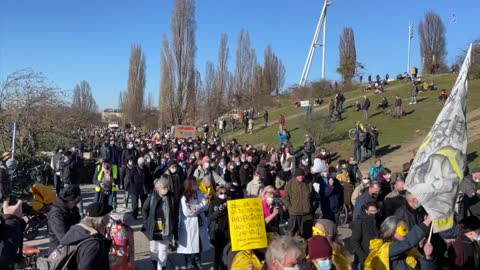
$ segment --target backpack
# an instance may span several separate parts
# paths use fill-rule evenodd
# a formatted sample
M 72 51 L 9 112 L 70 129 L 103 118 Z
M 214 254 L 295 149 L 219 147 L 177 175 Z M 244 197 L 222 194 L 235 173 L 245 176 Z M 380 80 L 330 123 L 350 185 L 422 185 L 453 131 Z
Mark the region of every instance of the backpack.
M 59 245 L 48 257 L 38 258 L 37 265 L 38 269 L 47 270 L 66 270 L 70 269 L 70 265 L 75 264 L 76 262 L 76 255 L 79 247 L 84 243 L 88 241 L 94 240 L 96 239 L 92 237 L 88 237 L 90 238 L 85 239 L 78 243 L 73 245 Z

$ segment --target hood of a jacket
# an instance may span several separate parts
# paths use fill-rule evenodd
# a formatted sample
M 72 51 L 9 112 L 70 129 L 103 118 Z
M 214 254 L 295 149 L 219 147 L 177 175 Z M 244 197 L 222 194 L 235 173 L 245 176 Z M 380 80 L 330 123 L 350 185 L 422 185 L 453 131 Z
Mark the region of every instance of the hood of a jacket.
M 91 234 L 91 232 L 87 230 L 83 227 L 79 225 L 73 225 L 65 235 L 60 242 L 60 244 L 64 245 L 68 245 L 75 244 L 79 242 L 92 236 L 93 235 L 97 236 L 101 235 L 99 233 L 93 234 Z

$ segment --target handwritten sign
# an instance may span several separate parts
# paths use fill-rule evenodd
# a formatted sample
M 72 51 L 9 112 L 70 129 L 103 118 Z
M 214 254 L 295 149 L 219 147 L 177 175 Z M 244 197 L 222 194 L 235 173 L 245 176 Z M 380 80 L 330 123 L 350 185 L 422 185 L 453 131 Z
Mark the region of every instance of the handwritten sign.
M 176 126 L 172 126 L 171 130 L 171 134 L 175 137 L 180 138 L 188 138 L 192 137 L 192 138 L 196 136 L 196 127 L 194 126 L 188 126 L 178 125 Z
M 230 232 L 232 247 L 232 251 L 247 250 L 263 248 L 268 247 L 266 232 L 265 223 L 261 199 L 259 198 L 251 198 L 247 199 L 231 200 L 227 202 L 229 220 Z

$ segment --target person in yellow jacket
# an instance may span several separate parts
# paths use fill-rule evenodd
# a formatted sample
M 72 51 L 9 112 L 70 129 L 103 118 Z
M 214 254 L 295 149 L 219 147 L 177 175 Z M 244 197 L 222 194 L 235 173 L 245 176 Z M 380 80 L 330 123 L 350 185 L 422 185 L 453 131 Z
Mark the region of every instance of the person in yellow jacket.
M 410 232 L 406 222 L 395 216 L 389 216 L 382 224 L 380 230 L 380 238 L 371 240 L 370 243 L 370 253 L 365 261 L 365 270 L 388 270 L 392 269 L 399 270 L 431 270 L 436 269 L 432 255 L 433 247 L 430 243 L 421 243 L 423 239 L 428 237 L 432 220 L 429 215 L 424 222 L 414 226 Z M 420 243 L 423 244 L 424 255 L 416 248 Z
M 31 188 L 31 192 L 33 196 L 32 200 L 31 205 L 34 211 L 38 212 L 41 211 L 47 213 L 49 209 L 51 204 L 53 204 L 57 198 L 56 193 L 52 188 L 44 185 L 40 183 L 35 183 Z
M 93 179 L 93 183 L 95 187 L 96 194 L 95 195 L 94 202 L 102 202 L 112 206 L 115 212 L 116 206 L 116 195 L 118 183 L 118 167 L 109 160 L 105 159 L 101 164 L 96 167 Z

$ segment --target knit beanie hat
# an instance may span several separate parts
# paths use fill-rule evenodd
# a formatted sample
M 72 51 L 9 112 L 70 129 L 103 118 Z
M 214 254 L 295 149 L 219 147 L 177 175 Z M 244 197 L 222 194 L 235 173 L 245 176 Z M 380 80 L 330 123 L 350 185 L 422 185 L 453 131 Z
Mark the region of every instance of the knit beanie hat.
M 331 257 L 333 253 L 332 248 L 330 244 L 327 239 L 327 238 L 317 235 L 318 236 L 314 236 L 309 240 L 308 245 L 308 250 L 309 260 L 312 261 L 318 259 L 327 257 Z

